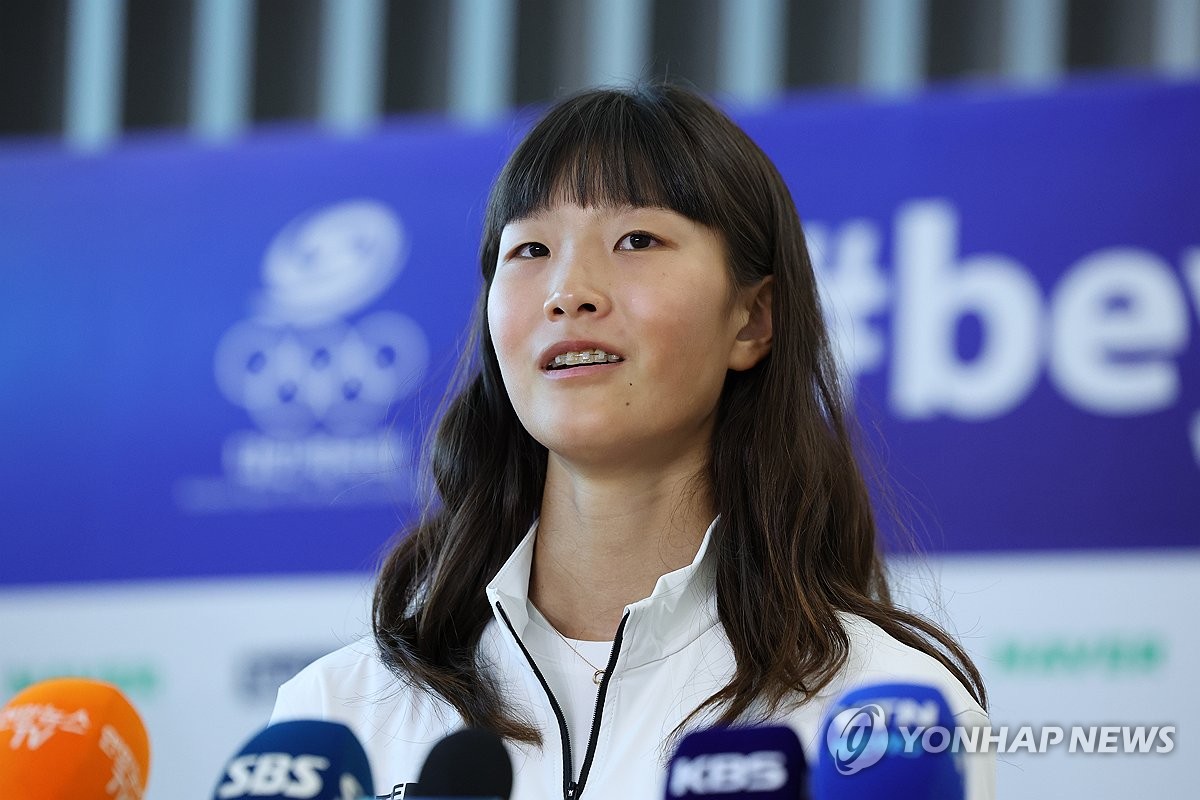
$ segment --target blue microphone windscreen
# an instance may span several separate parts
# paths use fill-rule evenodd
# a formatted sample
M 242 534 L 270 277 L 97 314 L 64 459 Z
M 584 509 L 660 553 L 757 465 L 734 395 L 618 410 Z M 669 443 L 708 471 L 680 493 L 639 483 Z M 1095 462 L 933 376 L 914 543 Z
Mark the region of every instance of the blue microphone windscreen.
M 817 765 L 812 774 L 812 795 L 820 800 L 872 797 L 903 797 L 912 800 L 963 800 L 965 788 L 960 755 L 956 751 L 954 717 L 941 692 L 930 686 L 897 683 L 866 686 L 844 694 L 829 711 L 823 725 Z
M 282 798 L 312 800 L 358 800 L 373 794 L 373 784 L 368 759 L 363 748 L 349 728 L 339 723 L 304 720 L 272 724 L 257 734 L 229 761 L 213 795 L 214 800 L 236 800 L 240 798 Z
M 665 794 L 668 800 L 691 797 L 720 798 L 752 798 L 756 800 L 795 800 L 806 797 L 807 767 L 799 739 L 791 728 L 779 726 L 713 727 L 693 732 L 681 741 L 669 764 Z

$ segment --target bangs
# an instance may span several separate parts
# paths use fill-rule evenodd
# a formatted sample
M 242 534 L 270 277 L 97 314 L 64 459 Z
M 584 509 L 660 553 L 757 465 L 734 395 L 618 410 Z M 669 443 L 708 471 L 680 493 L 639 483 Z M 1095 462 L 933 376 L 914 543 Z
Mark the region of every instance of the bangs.
M 585 207 L 659 207 L 669 209 L 699 223 L 712 226 L 716 223 L 714 175 L 711 164 L 706 164 L 703 143 L 688 132 L 688 111 L 659 87 L 644 90 L 596 92 L 560 104 L 536 125 L 513 155 L 498 180 L 489 203 L 486 238 L 496 237 L 509 222 L 531 216 L 563 201 Z

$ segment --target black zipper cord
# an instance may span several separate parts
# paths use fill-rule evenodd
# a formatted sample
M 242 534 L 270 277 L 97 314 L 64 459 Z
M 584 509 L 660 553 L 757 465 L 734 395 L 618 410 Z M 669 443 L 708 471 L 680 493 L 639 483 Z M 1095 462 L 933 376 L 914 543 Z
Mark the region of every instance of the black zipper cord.
M 616 632 L 608 663 L 599 687 L 588 744 L 585 753 L 585 757 L 575 789 L 574 797 L 578 798 L 582 792 L 592 765 L 598 739 L 604 704 L 610 679 L 614 671 L 620 652 L 625 627 L 630 614 L 626 612 L 621 621 Z
M 572 760 L 570 738 L 564 714 L 544 676 L 516 631 L 501 604 L 497 601 L 495 606 L 539 681 L 545 692 L 558 722 L 562 742 L 563 764 L 563 795 L 566 800 L 572 800 L 576 795 L 576 788 L 572 776 Z
M 577 800 L 584 787 L 594 758 L 608 685 L 618 660 L 625 627 L 629 617 L 628 611 L 623 617 L 617 629 L 607 665 L 597 693 L 597 698 L 587 747 L 578 782 L 573 781 L 572 757 L 569 732 L 564 714 L 543 674 L 516 631 L 501 604 L 497 601 L 495 606 L 543 688 L 558 722 L 563 748 L 563 791 L 565 800 Z

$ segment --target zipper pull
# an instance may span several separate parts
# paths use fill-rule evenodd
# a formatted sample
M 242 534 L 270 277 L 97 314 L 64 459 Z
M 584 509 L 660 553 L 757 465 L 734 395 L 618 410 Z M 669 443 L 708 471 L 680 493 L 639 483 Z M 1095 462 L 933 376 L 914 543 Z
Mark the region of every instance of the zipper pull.
M 565 787 L 564 796 L 565 800 L 573 800 L 575 799 L 578 786 L 574 780 L 570 780 Z

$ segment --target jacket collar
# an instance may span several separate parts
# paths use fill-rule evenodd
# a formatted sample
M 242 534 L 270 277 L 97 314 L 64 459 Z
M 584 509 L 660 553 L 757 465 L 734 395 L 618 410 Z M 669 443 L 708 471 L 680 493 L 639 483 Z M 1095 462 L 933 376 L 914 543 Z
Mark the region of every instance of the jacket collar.
M 660 577 L 650 596 L 624 607 L 628 616 L 617 671 L 637 667 L 671 655 L 697 639 L 718 622 L 715 597 L 715 555 L 710 553 L 712 535 L 718 519 L 714 519 L 707 529 L 692 563 Z M 530 604 L 528 591 L 537 527 L 536 521 L 487 587 L 487 594 L 494 616 L 503 624 L 496 607 L 497 603 L 502 606 L 518 637 L 523 637 L 530 620 Z

